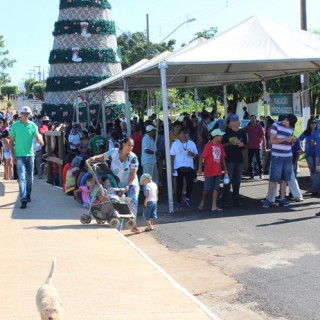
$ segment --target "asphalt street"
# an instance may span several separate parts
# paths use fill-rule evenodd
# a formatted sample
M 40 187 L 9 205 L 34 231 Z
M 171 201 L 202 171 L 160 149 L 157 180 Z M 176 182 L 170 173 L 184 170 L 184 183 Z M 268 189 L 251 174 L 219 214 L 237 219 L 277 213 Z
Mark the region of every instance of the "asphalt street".
M 211 304 L 223 319 L 235 319 L 225 310 L 236 305 L 243 306 L 257 314 L 251 319 L 288 319 L 293 320 L 320 319 L 319 311 L 320 305 L 318 294 L 320 283 L 319 271 L 320 261 L 319 218 L 315 217 L 315 213 L 319 211 L 319 198 L 305 197 L 304 202 L 292 202 L 289 207 L 280 207 L 276 205 L 268 209 L 262 208 L 260 200 L 266 195 L 268 181 L 257 178 L 253 180 L 242 179 L 241 191 L 243 207 L 239 208 L 230 207 L 218 214 L 210 213 L 208 204 L 207 211 L 199 212 L 196 208 L 200 201 L 202 182 L 198 181 L 193 195 L 194 207 L 190 209 L 185 207 L 182 211 L 176 212 L 171 216 L 166 213 L 165 194 L 161 200 L 162 205 L 157 227 L 153 235 L 158 242 L 170 250 L 199 260 L 206 261 L 209 265 L 217 267 L 225 274 L 236 280 L 237 285 L 236 292 L 232 291 L 228 297 L 228 289 L 224 293 L 224 304 Z M 208 291 L 200 293 L 198 297 L 209 303 L 217 300 L 221 292 L 213 288 L 208 300 Z M 308 188 L 308 169 L 302 168 L 298 179 L 302 192 Z M 232 300 L 227 308 L 226 301 Z M 195 272 L 194 277 L 199 276 Z

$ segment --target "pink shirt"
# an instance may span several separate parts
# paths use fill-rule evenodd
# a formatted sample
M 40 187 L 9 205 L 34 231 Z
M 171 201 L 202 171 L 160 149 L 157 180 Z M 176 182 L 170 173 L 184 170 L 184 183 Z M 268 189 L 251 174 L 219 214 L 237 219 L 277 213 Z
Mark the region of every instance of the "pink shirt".
M 81 190 L 81 194 L 82 200 L 84 203 L 88 202 L 89 199 L 90 201 L 90 188 L 89 190 L 87 186 L 80 186 L 79 189 Z

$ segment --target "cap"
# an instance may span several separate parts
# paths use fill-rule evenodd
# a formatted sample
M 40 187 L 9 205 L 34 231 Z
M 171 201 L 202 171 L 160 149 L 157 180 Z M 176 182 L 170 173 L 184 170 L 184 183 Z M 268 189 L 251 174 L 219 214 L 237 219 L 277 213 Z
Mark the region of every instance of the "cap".
M 297 117 L 293 114 L 289 114 L 285 115 L 285 120 L 286 118 L 289 122 L 290 127 L 294 129 L 295 127 L 295 125 L 297 121 Z
M 142 184 L 143 180 L 151 179 L 151 175 L 147 173 L 144 173 L 140 178 L 140 184 Z
M 79 167 L 81 165 L 82 159 L 80 156 L 75 156 L 72 161 L 71 164 L 71 165 L 74 169 L 74 167 Z
M 147 133 L 152 131 L 157 129 L 156 128 L 156 127 L 152 126 L 154 125 L 149 125 L 146 127 L 146 131 Z
M 41 121 L 51 121 L 51 119 L 47 116 L 45 116 L 41 118 Z
M 235 114 L 230 116 L 230 121 L 239 121 L 239 116 Z
M 219 129 L 215 129 L 211 132 L 211 136 L 213 137 L 218 136 L 222 136 L 226 133 L 224 132 Z
M 32 114 L 30 107 L 26 106 L 22 106 L 21 108 L 20 106 L 19 113 L 27 113 Z

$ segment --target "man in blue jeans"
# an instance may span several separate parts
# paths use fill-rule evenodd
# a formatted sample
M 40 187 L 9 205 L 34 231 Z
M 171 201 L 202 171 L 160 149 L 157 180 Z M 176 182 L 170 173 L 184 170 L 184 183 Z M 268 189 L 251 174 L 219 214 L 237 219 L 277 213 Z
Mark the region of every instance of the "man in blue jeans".
M 286 114 L 279 117 L 279 121 L 273 124 L 270 131 L 270 142 L 272 146 L 271 151 L 271 160 L 269 176 L 268 194 L 262 208 L 269 208 L 272 204 L 272 195 L 277 183 L 280 182 L 280 197 L 279 206 L 288 206 L 289 204 L 285 197 L 285 194 L 287 182 L 291 180 L 293 162 L 292 159 L 292 145 L 297 139 L 292 135 L 298 118 L 293 114 Z
M 31 109 L 27 106 L 22 106 L 19 111 L 21 118 L 12 125 L 10 132 L 10 149 L 14 163 L 16 161 L 19 189 L 19 195 L 21 203 L 21 209 L 27 208 L 27 202 L 31 202 L 31 195 L 34 171 L 34 161 L 33 138 L 42 146 L 44 145 L 42 137 L 39 133 L 37 125 L 28 119 L 31 115 Z

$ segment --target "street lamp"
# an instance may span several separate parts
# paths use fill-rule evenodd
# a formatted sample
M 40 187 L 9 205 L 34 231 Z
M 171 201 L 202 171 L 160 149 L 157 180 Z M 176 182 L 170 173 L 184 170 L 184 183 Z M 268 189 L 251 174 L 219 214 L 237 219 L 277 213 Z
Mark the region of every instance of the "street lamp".
M 160 40 L 160 44 L 164 42 L 164 40 L 165 40 L 177 30 L 182 26 L 187 23 L 188 23 L 192 22 L 196 20 L 195 18 L 191 18 L 193 19 L 189 19 L 185 21 L 182 23 L 169 34 L 161 41 Z

